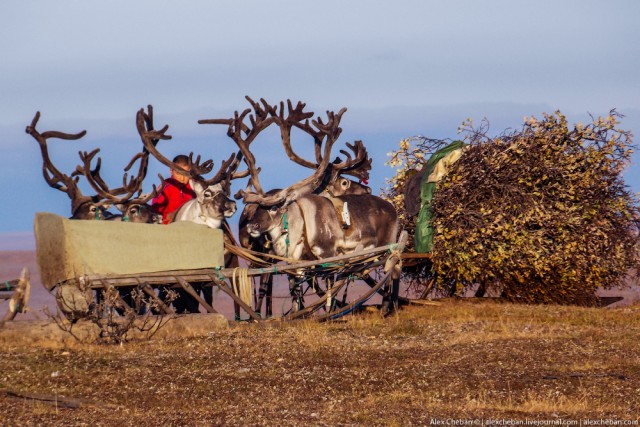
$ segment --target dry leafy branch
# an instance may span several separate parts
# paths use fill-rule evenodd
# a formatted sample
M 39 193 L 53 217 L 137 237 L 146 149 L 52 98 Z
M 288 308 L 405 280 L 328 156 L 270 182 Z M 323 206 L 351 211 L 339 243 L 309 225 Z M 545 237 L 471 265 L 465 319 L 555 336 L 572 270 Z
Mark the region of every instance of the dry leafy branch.
M 508 131 L 494 138 L 488 136 L 486 123 L 475 129 L 469 121 L 462 126 L 469 148 L 439 185 L 432 202 L 434 234 L 433 271 L 439 283 L 456 284 L 459 289 L 477 283 L 511 300 L 548 303 L 594 304 L 596 288 L 622 285 L 628 272 L 638 266 L 638 233 L 640 214 L 637 200 L 624 183 L 621 173 L 628 164 L 634 148 L 631 133 L 618 127 L 621 116 L 614 110 L 605 118 L 592 118 L 592 123 L 569 126 L 563 113 L 544 114 L 542 119 L 526 118 L 522 129 Z M 393 182 L 398 183 L 395 198 L 401 185 L 397 175 Z
M 170 289 L 166 289 L 166 295 L 163 300 L 150 299 L 139 289 L 132 289 L 127 298 L 132 304 L 127 304 L 123 299 L 121 294 L 115 287 L 109 287 L 101 291 L 99 301 L 90 304 L 80 317 L 76 316 L 69 317 L 69 312 L 64 315 L 58 313 L 53 315 L 46 309 L 45 314 L 56 323 L 59 328 L 73 336 L 77 341 L 84 342 L 87 338 L 92 339 L 91 335 L 77 334 L 74 329 L 79 319 L 90 322 L 98 327 L 99 331 L 97 342 L 111 344 L 118 344 L 128 341 L 130 331 L 142 333 L 146 339 L 150 339 L 154 334 L 171 320 L 178 316 L 174 314 L 162 314 L 160 307 L 161 303 L 169 306 L 177 297 L 177 293 Z M 66 306 L 74 307 L 78 305 L 76 301 L 67 302 Z M 73 294 L 70 298 L 78 298 Z

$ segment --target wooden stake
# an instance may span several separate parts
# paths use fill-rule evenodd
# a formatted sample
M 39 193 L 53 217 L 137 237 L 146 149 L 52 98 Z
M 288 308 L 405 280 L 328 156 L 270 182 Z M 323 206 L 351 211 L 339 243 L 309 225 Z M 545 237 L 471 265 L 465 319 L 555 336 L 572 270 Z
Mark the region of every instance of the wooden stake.
M 224 281 L 219 279 L 214 276 L 210 276 L 211 281 L 212 281 L 222 290 L 226 293 L 254 320 L 258 321 L 262 321 L 262 318 L 250 307 L 242 301 Z
M 193 297 L 205 308 L 208 313 L 219 313 L 215 309 L 204 300 L 193 288 L 190 284 L 181 277 L 177 276 L 176 279 L 182 288 Z

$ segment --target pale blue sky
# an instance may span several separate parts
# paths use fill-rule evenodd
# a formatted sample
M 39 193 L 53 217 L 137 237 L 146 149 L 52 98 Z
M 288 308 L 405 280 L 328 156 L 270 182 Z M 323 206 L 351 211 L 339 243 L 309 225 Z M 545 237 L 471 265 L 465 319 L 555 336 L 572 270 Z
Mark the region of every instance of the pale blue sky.
M 119 1 L 102 2 L 70 1 L 43 2 L 22 0 L 5 2 L 0 19 L 0 177 L 3 181 L 0 233 L 31 231 L 35 211 L 49 211 L 69 216 L 68 197 L 46 185 L 40 174 L 41 161 L 37 145 L 23 130 L 38 109 L 42 112 L 40 130 L 89 131 L 80 143 L 57 142 L 51 149 L 54 162 L 67 172 L 75 168 L 78 150 L 103 146 L 104 168 L 116 178 L 129 157 L 139 148 L 133 121 L 136 110 L 150 103 L 156 108 L 156 125 L 170 124 L 174 140 L 162 147 L 167 154 L 195 150 L 219 162 L 233 147 L 220 128 L 196 125 L 197 119 L 229 116 L 247 106 L 244 95 L 276 102 L 289 98 L 306 101 L 309 109 L 319 114 L 346 106 L 343 141 L 364 140 L 375 160 L 372 183 L 376 191 L 394 171 L 383 165 L 386 153 L 396 148 L 399 138 L 419 134 L 437 137 L 454 137 L 457 127 L 466 117 L 488 118 L 495 132 L 521 124 L 523 116 L 561 109 L 572 121 L 585 120 L 588 113 L 600 115 L 614 108 L 627 115 L 621 126 L 640 134 L 640 25 L 640 3 L 636 1 L 335 1 L 313 2 L 291 1 L 191 1 L 187 2 Z M 281 172 L 290 166 L 274 140 L 258 147 L 266 187 L 286 185 L 305 171 Z M 634 164 L 626 179 L 635 191 L 640 191 L 640 173 Z M 155 165 L 149 176 L 150 183 L 162 168 Z

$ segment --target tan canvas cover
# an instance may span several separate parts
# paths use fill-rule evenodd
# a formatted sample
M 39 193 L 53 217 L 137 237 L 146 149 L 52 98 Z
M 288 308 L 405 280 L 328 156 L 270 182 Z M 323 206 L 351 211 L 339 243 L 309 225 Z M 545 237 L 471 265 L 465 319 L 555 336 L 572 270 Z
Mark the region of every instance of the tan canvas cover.
M 466 146 L 452 151 L 437 162 L 427 180 L 428 183 L 435 182 L 439 182 L 446 174 L 450 166 L 456 162 L 460 158 L 464 150 L 469 146 Z
M 179 222 L 168 225 L 140 224 L 126 222 L 70 220 L 51 213 L 36 213 L 35 230 L 37 249 L 37 258 L 43 284 L 49 290 L 62 281 L 87 275 L 102 274 L 138 274 L 160 271 L 222 267 L 224 260 L 222 231 L 188 222 Z

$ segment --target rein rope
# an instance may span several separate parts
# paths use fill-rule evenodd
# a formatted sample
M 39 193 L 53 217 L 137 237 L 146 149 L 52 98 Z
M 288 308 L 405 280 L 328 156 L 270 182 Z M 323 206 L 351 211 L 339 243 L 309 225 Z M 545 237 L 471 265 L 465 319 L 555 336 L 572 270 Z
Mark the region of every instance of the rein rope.
M 235 267 L 233 271 L 232 276 L 232 285 L 234 293 L 246 304 L 250 307 L 252 306 L 252 282 L 248 276 L 248 268 Z

